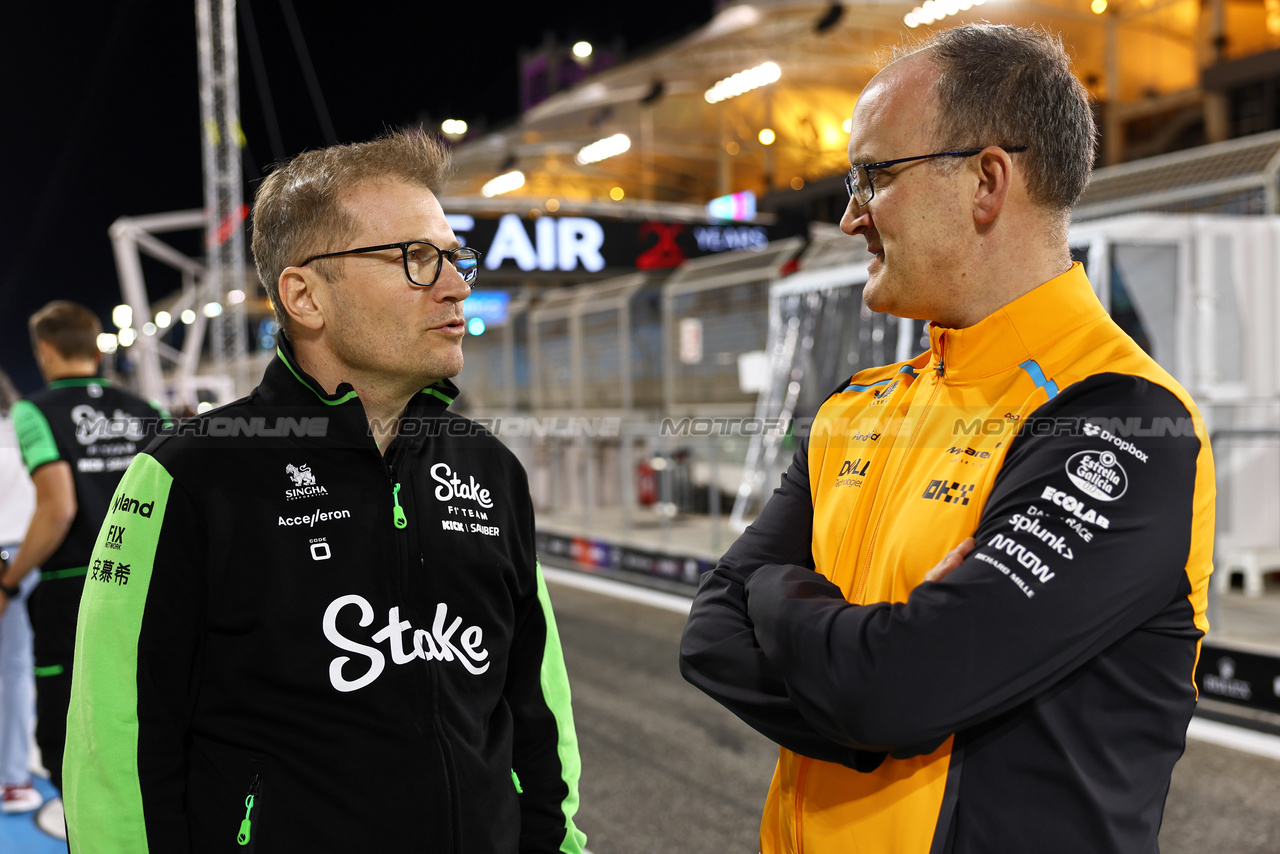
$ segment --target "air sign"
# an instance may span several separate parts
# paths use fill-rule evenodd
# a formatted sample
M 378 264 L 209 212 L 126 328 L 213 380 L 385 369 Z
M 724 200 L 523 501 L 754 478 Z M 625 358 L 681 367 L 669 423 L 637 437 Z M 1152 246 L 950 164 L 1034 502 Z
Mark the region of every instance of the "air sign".
M 761 250 L 770 241 L 787 235 L 771 227 L 740 224 L 693 224 L 652 221 L 601 220 L 575 216 L 543 216 L 529 221 L 513 213 L 496 220 L 458 214 L 447 216 L 451 227 L 464 244 L 478 248 L 482 254 L 481 263 L 489 271 L 564 273 L 598 273 L 607 269 L 619 271 L 673 268 L 690 258 L 739 249 Z

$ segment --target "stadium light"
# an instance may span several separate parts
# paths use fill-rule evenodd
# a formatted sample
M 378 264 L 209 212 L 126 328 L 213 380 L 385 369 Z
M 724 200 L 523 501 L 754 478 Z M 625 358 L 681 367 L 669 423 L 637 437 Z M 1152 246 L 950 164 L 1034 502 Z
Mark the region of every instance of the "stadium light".
M 137 340 L 137 332 L 130 327 L 124 327 L 119 330 L 118 337 L 119 344 L 126 347 L 130 346 Z
M 525 185 L 525 175 L 519 171 L 511 171 L 498 176 L 487 182 L 482 188 L 481 193 L 486 197 L 491 197 L 513 191 Z
M 758 66 L 739 72 L 718 82 L 704 93 L 705 100 L 712 104 L 740 95 L 751 90 L 777 81 L 781 76 L 781 68 L 775 62 L 766 62 Z
M 118 348 L 118 340 L 117 335 L 110 333 L 100 333 L 97 337 L 97 346 L 100 352 L 104 354 L 112 354 L 116 352 Z
M 155 316 L 155 322 L 156 326 L 163 329 L 169 327 L 172 322 L 172 317 L 170 313 L 166 311 L 159 311 Z
M 213 318 L 223 314 L 223 308 L 221 304 L 217 302 L 211 302 L 204 305 L 201 312 L 208 318 Z
M 620 154 L 628 150 L 631 144 L 629 137 L 622 133 L 618 133 L 604 139 L 599 140 L 583 147 L 576 156 L 576 162 L 580 165 L 588 165 Z
M 593 47 L 589 42 L 583 41 L 579 41 L 573 45 L 572 51 L 575 57 L 582 59 L 590 57 L 593 51 Z
M 915 28 L 922 24 L 931 24 L 947 17 L 983 4 L 986 0 L 926 0 L 923 4 L 915 8 L 902 19 L 909 28 Z
M 181 322 L 186 325 L 190 325 L 196 321 L 196 315 L 193 309 L 187 309 L 181 312 L 180 318 Z
M 121 304 L 114 307 L 111 315 L 113 324 L 118 328 L 126 328 L 132 326 L 133 314 L 131 306 L 125 304 Z
M 461 136 L 466 134 L 468 129 L 468 125 L 465 121 L 457 119 L 447 119 L 441 122 L 441 129 L 444 134 L 451 136 Z

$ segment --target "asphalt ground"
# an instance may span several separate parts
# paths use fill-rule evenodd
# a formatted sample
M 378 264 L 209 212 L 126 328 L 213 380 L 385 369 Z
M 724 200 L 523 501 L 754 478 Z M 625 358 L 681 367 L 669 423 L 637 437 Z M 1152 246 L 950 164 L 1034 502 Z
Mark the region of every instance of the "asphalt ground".
M 589 837 L 588 846 L 594 854 L 655 854 L 659 852 L 756 852 L 759 815 L 777 757 L 776 747 L 685 682 L 677 668 L 678 643 L 685 616 L 670 610 L 571 587 L 548 578 L 569 673 L 583 765 L 578 825 Z M 1280 760 L 1190 739 L 1184 757 L 1175 768 L 1160 839 L 1162 854 L 1278 854 L 1280 850 Z

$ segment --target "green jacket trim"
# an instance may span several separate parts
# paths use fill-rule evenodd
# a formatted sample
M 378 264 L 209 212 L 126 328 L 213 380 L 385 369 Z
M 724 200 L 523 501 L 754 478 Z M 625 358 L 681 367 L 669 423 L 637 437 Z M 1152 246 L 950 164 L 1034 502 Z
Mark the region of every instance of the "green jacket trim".
M 42 569 L 40 576 L 42 581 L 47 580 L 54 580 L 66 578 L 82 576 L 86 575 L 88 571 L 88 566 L 77 567 L 46 571 Z
M 47 388 L 54 389 L 73 387 L 83 387 L 91 385 L 96 385 L 104 387 L 112 387 L 111 381 L 102 377 L 93 376 L 91 377 L 72 377 L 57 379 L 47 383 Z
M 567 788 L 567 794 L 561 805 L 566 831 L 558 850 L 564 854 L 583 854 L 587 836 L 574 825 L 573 818 L 579 807 L 579 780 L 581 772 L 581 763 L 572 712 L 570 687 L 561 644 L 549 595 L 539 561 L 536 566 L 537 584 L 537 596 L 542 609 L 546 627 L 546 640 L 541 667 L 540 680 L 545 703 L 554 716 L 558 732 L 557 751 L 560 762 L 562 778 Z
M 339 405 L 358 398 L 358 394 L 353 390 L 339 398 L 328 397 L 322 390 L 316 388 L 302 376 L 278 345 L 276 351 L 277 355 L 298 381 L 309 389 L 324 403 L 328 405 Z
M 29 472 L 34 472 L 36 468 L 47 463 L 58 461 L 61 457 L 51 428 L 44 414 L 35 404 L 25 400 L 19 400 L 12 407 L 11 416 L 24 462 Z
M 112 559 L 117 567 L 128 567 L 124 583 L 87 579 L 80 606 L 64 767 L 64 808 L 70 829 L 70 852 L 127 852 L 145 854 L 147 837 L 137 756 L 139 733 L 138 704 L 138 644 L 122 640 L 139 637 L 162 525 L 173 479 L 158 461 L 143 452 L 135 457 L 115 492 L 155 502 L 152 516 L 145 520 L 125 509 L 113 509 L 104 522 L 93 552 L 93 563 Z M 122 549 L 104 548 L 111 525 L 128 523 L 131 536 Z M 74 828 L 93 828 L 92 839 L 78 839 Z M 85 644 L 85 639 L 120 639 L 124 642 Z

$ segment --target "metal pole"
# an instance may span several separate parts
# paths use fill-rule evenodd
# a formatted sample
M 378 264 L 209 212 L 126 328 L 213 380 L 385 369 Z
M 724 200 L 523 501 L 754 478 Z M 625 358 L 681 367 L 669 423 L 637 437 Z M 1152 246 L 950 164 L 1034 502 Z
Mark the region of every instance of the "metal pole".
M 711 551 L 718 554 L 721 547 L 719 468 L 719 442 L 713 435 L 710 439 L 710 481 L 708 488 L 710 535 L 710 547 Z

